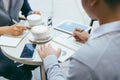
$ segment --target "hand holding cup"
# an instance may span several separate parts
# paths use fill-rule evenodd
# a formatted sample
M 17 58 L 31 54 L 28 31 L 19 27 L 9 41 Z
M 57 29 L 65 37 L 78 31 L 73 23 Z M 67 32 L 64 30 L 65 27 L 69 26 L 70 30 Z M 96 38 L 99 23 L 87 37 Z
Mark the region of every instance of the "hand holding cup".
M 27 19 L 30 27 L 37 26 L 35 25 L 40 25 L 42 20 L 42 19 L 41 15 L 36 14 L 32 14 L 28 16 L 27 15 Z

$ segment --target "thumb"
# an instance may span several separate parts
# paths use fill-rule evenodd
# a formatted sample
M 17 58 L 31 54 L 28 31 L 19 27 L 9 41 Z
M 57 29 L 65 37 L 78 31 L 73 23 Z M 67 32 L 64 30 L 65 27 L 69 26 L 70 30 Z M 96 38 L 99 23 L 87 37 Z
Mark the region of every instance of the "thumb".
M 57 53 L 57 57 L 59 57 L 61 53 L 61 49 L 59 48 L 58 47 Z
M 81 32 L 76 31 L 75 34 L 76 36 L 80 36 Z

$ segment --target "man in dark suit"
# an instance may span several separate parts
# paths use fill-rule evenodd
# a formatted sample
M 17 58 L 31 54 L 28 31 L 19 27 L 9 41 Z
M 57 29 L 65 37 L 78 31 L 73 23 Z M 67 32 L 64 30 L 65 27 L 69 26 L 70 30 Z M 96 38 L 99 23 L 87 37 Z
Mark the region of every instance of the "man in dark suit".
M 32 10 L 27 0 L 0 0 L 0 35 L 5 35 L 3 34 L 17 36 L 23 33 L 24 30 L 26 29 L 24 25 L 20 25 L 18 24 L 14 25 L 13 21 L 12 23 L 12 19 L 13 19 L 19 22 L 19 12 L 22 11 L 22 14 L 26 16 L 25 17 L 30 14 L 34 13 L 36 14 L 40 14 L 40 13 L 36 11 L 32 11 Z M 37 66 L 24 65 L 19 67 L 17 67 L 18 65 L 4 55 L 1 51 L 0 49 L 0 76 L 2 76 L 10 80 L 31 80 L 32 76 L 31 70 L 35 69 Z

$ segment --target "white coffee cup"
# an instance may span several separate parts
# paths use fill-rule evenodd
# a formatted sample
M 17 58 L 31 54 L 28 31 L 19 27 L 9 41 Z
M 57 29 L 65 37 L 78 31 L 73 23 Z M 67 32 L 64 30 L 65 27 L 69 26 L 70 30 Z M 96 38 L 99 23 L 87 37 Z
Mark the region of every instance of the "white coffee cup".
M 36 14 L 32 14 L 28 16 L 27 15 L 27 19 L 30 27 L 37 26 L 35 25 L 40 25 L 42 20 L 42 19 L 41 15 Z
M 34 38 L 34 40 L 38 41 L 41 40 L 45 40 L 49 38 L 50 36 L 50 31 L 48 27 L 49 26 L 37 25 L 39 26 L 34 26 L 31 28 L 31 32 Z

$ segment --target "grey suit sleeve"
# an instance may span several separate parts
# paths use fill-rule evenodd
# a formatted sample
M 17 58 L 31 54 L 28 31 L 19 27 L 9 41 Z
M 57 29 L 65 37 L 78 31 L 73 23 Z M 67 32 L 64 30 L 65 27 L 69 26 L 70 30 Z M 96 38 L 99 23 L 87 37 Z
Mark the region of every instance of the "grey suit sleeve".
M 69 67 L 69 71 L 68 74 L 67 79 L 63 76 L 65 75 L 63 74 L 61 69 L 58 63 L 57 57 L 53 55 L 51 55 L 49 56 L 44 59 L 44 63 L 45 69 L 47 73 L 47 77 L 48 79 L 47 80 L 92 80 L 92 78 L 89 68 L 85 65 L 74 59 L 71 59 Z
M 57 57 L 53 55 L 51 55 L 47 57 L 44 59 L 44 64 L 45 70 L 47 73 L 47 80 L 66 80 L 63 73 L 62 72 L 62 71 L 59 64 L 58 63 Z
M 80 62 L 72 58 L 70 61 L 69 68 L 68 77 L 67 75 L 67 80 L 93 80 L 91 75 L 91 71 L 87 66 Z

